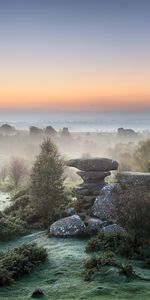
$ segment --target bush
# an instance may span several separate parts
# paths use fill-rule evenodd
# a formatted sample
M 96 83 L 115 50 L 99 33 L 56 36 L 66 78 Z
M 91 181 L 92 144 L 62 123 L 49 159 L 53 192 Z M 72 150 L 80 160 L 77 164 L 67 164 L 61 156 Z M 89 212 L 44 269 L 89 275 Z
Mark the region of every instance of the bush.
M 119 275 L 122 275 L 129 279 L 137 279 L 141 280 L 150 281 L 150 279 L 148 278 L 143 277 L 135 273 L 135 272 L 132 265 L 130 264 L 124 264 L 120 263 L 117 259 L 111 256 L 107 255 L 106 257 L 104 256 L 94 256 L 87 260 L 84 265 L 85 267 L 86 272 L 85 275 L 85 281 L 89 281 L 93 280 L 96 275 L 104 274 L 105 268 L 106 267 L 113 267 L 117 269 Z M 108 274 L 109 274 L 109 272 L 105 273 Z
M 14 185 L 8 181 L 3 181 L 5 182 L 0 182 L 0 191 L 6 193 L 10 192 L 14 189 Z
M 126 233 L 99 233 L 98 235 L 90 240 L 89 241 L 86 247 L 86 251 L 89 252 L 107 251 L 111 251 L 118 255 L 125 257 L 138 259 L 142 259 L 144 260 L 150 258 L 150 241 L 146 241 L 141 239 L 137 239 L 136 237 Z
M 37 246 L 36 242 L 31 244 L 27 245 L 28 244 L 24 244 L 18 247 L 8 251 L 4 253 L 2 251 L 0 254 L 0 286 L 10 285 L 11 284 L 16 280 L 21 278 L 26 274 L 30 273 L 36 265 L 37 265 L 42 262 L 45 262 L 47 258 L 47 254 L 46 250 L 42 247 Z
M 27 223 L 22 220 L 18 218 L 12 216 L 8 216 L 3 213 L 1 213 L 0 216 L 0 241 L 5 241 L 13 238 L 17 236 L 23 235 L 29 232 L 29 229 L 27 227 Z
M 19 197 L 26 195 L 24 196 L 29 195 L 29 185 L 27 184 L 28 185 L 23 185 L 22 187 L 22 185 L 18 188 L 13 191 L 13 193 L 11 193 L 11 198 L 13 202 L 18 198 L 21 198 Z
M 119 190 L 119 194 L 117 207 L 116 212 L 117 218 L 117 222 L 120 224 L 130 232 L 134 234 L 137 238 L 142 238 L 149 239 L 150 237 L 150 229 L 149 231 L 150 225 L 150 191 L 148 187 L 143 186 L 137 187 L 133 187 L 129 186 L 127 187 L 121 187 Z
M 1 217 L 3 217 L 3 224 L 4 222 L 0 236 L 0 240 L 6 240 L 11 239 L 15 236 L 17 236 L 31 232 L 31 230 L 36 229 L 44 229 L 47 225 L 47 220 L 45 223 L 45 219 L 40 218 L 39 214 L 31 205 L 29 193 L 29 189 L 25 188 L 21 189 L 19 189 L 16 193 L 12 195 L 11 200 L 11 205 L 5 209 Z M 19 224 L 19 229 L 18 227 Z

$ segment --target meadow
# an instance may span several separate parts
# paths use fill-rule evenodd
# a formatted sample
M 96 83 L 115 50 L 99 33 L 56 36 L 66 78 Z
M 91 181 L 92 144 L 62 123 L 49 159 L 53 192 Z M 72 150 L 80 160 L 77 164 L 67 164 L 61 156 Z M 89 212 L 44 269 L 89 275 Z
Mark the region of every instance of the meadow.
M 103 276 L 99 275 L 94 281 L 88 282 L 84 281 L 84 262 L 90 255 L 85 252 L 85 247 L 87 243 L 87 240 L 73 239 L 66 239 L 48 238 L 45 232 L 36 232 L 36 233 L 13 240 L 6 243 L 1 243 L 0 246 L 1 250 L 5 251 L 9 248 L 12 248 L 23 243 L 29 243 L 35 241 L 46 248 L 48 252 L 48 261 L 41 266 L 37 267 L 31 274 L 16 282 L 10 287 L 4 288 L 0 288 L 0 300 L 20 300 L 31 299 L 31 294 L 36 287 L 41 287 L 44 291 L 45 295 L 44 299 L 70 299 L 81 300 L 91 299 L 114 300 L 119 299 L 126 300 L 134 296 L 134 300 L 148 300 L 150 296 L 150 286 L 148 282 L 137 280 L 128 280 L 124 277 L 119 276 L 114 268 L 110 268 Z M 141 268 L 141 262 L 132 261 L 132 262 L 137 273 L 144 276 L 150 277 L 150 270 L 144 269 Z

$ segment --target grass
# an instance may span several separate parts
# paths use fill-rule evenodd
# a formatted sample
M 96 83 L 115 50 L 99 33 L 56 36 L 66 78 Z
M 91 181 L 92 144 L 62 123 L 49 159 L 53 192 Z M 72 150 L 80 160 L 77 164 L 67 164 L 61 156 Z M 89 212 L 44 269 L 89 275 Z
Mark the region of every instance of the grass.
M 44 232 L 40 232 L 5 243 L 0 243 L 1 250 L 7 250 L 17 246 L 23 243 L 32 242 L 34 241 L 43 246 L 47 249 L 49 257 L 49 261 L 39 267 L 29 275 L 18 281 L 9 288 L 0 288 L 0 300 L 19 300 L 32 299 L 31 294 L 36 287 L 40 287 L 44 290 L 45 294 L 44 300 L 60 300 L 58 299 L 65 300 L 70 299 L 79 300 L 87 300 L 91 299 L 96 300 L 100 299 L 103 300 L 125 300 L 131 297 L 135 300 L 148 300 L 150 297 L 150 287 L 148 282 L 136 280 L 128 280 L 121 276 L 120 278 L 119 276 L 114 268 L 109 269 L 107 273 L 103 276 L 98 276 L 93 282 L 85 282 L 83 273 L 84 269 L 84 265 L 83 262 L 90 257 L 90 254 L 85 253 L 84 249 L 87 242 L 86 240 L 72 239 L 65 239 L 47 238 Z M 142 264 L 139 260 L 139 262 L 132 261 L 136 272 L 144 276 L 150 277 L 150 270 L 141 268 Z

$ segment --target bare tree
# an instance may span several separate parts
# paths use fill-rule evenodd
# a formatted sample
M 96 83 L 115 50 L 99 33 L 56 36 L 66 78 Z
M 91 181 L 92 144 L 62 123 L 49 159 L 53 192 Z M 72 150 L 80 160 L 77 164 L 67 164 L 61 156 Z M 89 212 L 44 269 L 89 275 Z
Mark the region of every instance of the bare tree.
M 3 165 L 0 170 L 0 177 L 2 181 L 6 181 L 5 180 L 8 174 L 8 166 L 7 165 Z
M 26 176 L 27 176 L 28 172 L 27 164 L 26 164 L 25 160 L 21 159 L 16 157 L 17 158 L 12 158 L 12 159 L 10 163 L 10 176 L 15 186 L 17 187 L 21 180 Z

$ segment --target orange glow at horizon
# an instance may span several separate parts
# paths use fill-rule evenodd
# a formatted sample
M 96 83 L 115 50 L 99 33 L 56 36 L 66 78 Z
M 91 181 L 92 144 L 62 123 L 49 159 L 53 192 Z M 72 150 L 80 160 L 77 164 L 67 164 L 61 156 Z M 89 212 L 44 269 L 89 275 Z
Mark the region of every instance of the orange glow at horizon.
M 150 41 L 149 37 L 150 31 L 150 1 L 117 1 L 91 0 L 79 1 L 46 1 L 36 0 L 16 1 L 9 0 L 0 2 L 0 108 L 17 109 L 21 108 L 63 110 L 122 109 L 144 109 L 150 106 Z M 126 2 L 121 4 L 117 2 Z
M 150 79 L 149 68 L 145 69 L 136 70 L 135 64 L 130 70 L 124 66 L 120 69 L 115 69 L 114 66 L 108 66 L 102 69 L 93 67 L 89 69 L 85 66 L 81 68 L 73 65 L 66 69 L 63 65 L 60 69 L 56 64 L 39 70 L 35 69 L 35 65 L 29 66 L 29 64 L 21 64 L 21 67 L 9 66 L 5 66 L 0 74 L 0 108 L 29 108 L 70 109 L 91 109 L 95 107 L 111 109 L 116 108 L 135 106 L 139 107 L 150 106 L 150 92 L 149 77 Z

